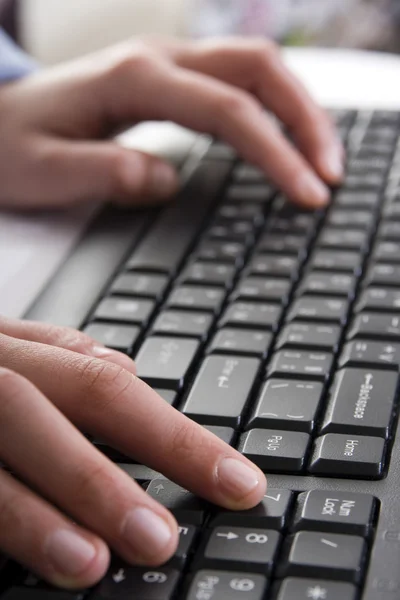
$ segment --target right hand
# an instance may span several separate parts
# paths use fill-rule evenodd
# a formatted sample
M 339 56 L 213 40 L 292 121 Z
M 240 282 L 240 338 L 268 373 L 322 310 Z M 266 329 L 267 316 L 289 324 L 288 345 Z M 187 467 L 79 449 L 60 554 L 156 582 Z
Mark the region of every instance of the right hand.
M 177 546 L 178 530 L 174 517 L 153 499 L 126 474 L 93 447 L 78 430 L 94 435 L 208 500 L 230 509 L 245 509 L 256 505 L 265 494 L 266 479 L 259 469 L 236 451 L 171 407 L 135 375 L 135 364 L 126 356 L 100 346 L 86 335 L 73 330 L 38 323 L 0 319 L 0 460 L 14 475 L 0 468 L 0 551 L 22 563 L 47 581 L 66 588 L 86 588 L 99 581 L 108 568 L 110 548 L 130 563 L 154 566 L 161 564 L 170 558 Z

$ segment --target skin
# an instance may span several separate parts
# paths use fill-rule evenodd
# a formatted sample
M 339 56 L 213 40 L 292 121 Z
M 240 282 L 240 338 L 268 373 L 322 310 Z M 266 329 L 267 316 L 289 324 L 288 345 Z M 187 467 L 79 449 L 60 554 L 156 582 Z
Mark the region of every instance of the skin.
M 132 564 L 160 565 L 174 553 L 178 538 L 177 524 L 171 514 L 92 446 L 79 431 L 94 435 L 214 503 L 234 510 L 255 506 L 266 492 L 266 477 L 243 456 L 172 408 L 135 375 L 135 365 L 127 356 L 104 348 L 80 332 L 37 323 L 0 319 L 0 459 L 14 475 L 0 469 L 0 549 L 54 584 L 69 588 L 83 588 L 94 584 L 106 573 L 111 549 Z M 87 201 L 111 199 L 125 205 L 165 201 L 176 192 L 180 182 L 172 167 L 159 159 L 119 146 L 109 138 L 119 128 L 148 119 L 172 120 L 196 130 L 209 133 L 233 145 L 244 158 L 260 167 L 295 203 L 311 208 L 325 204 L 330 199 L 327 184 L 337 184 L 342 176 L 343 151 L 329 118 L 282 63 L 278 50 L 271 42 L 234 40 L 192 43 L 169 40 L 136 40 L 0 87 L 0 206 L 27 209 L 63 207 Z M 263 107 L 274 113 L 289 129 L 296 146 L 286 139 Z M 144 525 L 150 514 L 160 519 L 150 538 Z M 239 469 L 236 480 L 228 475 Z

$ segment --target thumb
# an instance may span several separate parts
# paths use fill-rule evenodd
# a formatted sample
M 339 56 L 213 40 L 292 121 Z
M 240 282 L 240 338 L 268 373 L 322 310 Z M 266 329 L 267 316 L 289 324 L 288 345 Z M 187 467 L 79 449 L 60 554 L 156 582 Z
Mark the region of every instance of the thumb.
M 99 201 L 111 201 L 128 206 L 155 203 L 165 200 L 172 196 L 179 188 L 179 177 L 173 166 L 156 157 L 137 151 L 124 148 L 113 142 L 75 142 L 51 144 L 46 150 L 47 157 L 34 171 L 32 184 L 30 190 L 28 203 L 37 207 L 65 206 L 92 200 Z

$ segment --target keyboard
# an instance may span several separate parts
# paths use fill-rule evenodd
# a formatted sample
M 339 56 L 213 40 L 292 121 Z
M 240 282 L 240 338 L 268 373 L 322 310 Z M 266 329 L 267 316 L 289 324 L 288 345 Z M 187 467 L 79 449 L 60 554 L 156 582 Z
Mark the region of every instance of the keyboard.
M 257 168 L 240 161 L 231 147 L 201 138 L 186 164 L 187 182 L 178 200 L 163 210 L 124 212 L 109 208 L 100 216 L 31 310 L 27 317 L 80 328 L 104 344 L 133 356 L 139 375 L 170 404 L 235 447 L 268 474 L 268 490 L 261 504 L 250 511 L 230 512 L 211 505 L 97 439 L 91 441 L 177 517 L 181 539 L 176 554 L 167 564 L 157 569 L 135 568 L 114 557 L 109 573 L 95 589 L 73 593 L 54 590 L 11 561 L 0 562 L 0 600 L 394 600 L 400 598 L 400 436 L 396 436 L 399 408 L 400 322 L 400 112 L 339 110 L 332 113 L 347 151 L 347 171 L 343 185 L 333 192 L 329 208 L 310 213 L 290 205 Z

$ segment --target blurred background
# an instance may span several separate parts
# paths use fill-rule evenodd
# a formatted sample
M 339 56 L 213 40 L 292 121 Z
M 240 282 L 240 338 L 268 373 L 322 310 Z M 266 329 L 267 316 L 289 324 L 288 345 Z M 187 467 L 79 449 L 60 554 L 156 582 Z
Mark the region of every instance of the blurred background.
M 284 44 L 293 45 L 358 48 L 395 52 L 400 52 L 400 0 L 3 0 L 4 4 L 0 16 L 7 19 L 8 27 L 13 30 L 17 29 L 23 46 L 43 63 L 50 64 L 71 58 L 137 34 L 154 33 L 200 38 L 225 34 L 267 35 Z

